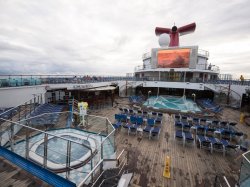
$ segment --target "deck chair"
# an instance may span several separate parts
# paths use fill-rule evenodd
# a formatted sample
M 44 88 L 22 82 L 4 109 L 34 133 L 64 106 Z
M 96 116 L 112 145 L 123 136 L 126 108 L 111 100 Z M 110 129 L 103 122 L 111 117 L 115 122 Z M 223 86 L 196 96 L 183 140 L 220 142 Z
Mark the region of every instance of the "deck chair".
M 214 128 L 206 128 L 205 131 L 205 135 L 208 136 L 213 136 L 216 129 Z
M 200 119 L 200 124 L 204 124 L 205 126 L 207 119 Z
M 193 124 L 199 124 L 200 123 L 200 119 L 198 118 L 193 118 Z
M 125 130 L 129 131 L 129 128 L 134 124 L 126 123 L 124 124 L 122 124 L 122 126 Z M 129 135 L 129 132 L 128 133 Z
M 136 124 L 137 122 L 137 117 L 135 116 L 130 116 L 130 120 L 129 120 L 131 124 Z
M 147 111 L 143 111 L 143 117 L 147 117 L 146 118 L 148 117 L 148 112 Z
M 152 126 L 147 125 L 143 130 L 143 136 L 146 135 L 149 137 L 150 140 Z
M 142 116 L 142 111 L 140 110 L 138 110 L 137 113 L 138 116 Z
M 127 123 L 127 115 L 125 114 L 120 114 L 120 121 L 124 123 Z
M 177 130 L 175 133 L 175 140 L 180 143 L 182 144 L 183 147 L 184 145 L 184 139 L 183 132 L 181 130 Z
M 153 127 L 153 129 L 151 129 L 150 138 L 152 138 L 156 136 L 157 136 L 157 139 L 159 139 L 160 131 L 161 131 L 161 127 Z
M 181 121 L 183 122 L 187 122 L 187 116 L 181 116 Z
M 185 131 L 190 131 L 191 126 L 192 125 L 187 122 L 181 122 L 183 123 L 182 130 Z
M 119 129 L 121 126 L 121 122 L 116 122 L 118 123 L 113 123 L 112 125 L 115 129 Z
M 163 117 L 163 113 L 159 113 L 159 111 L 157 114 L 158 118 L 162 118 Z
M 229 122 L 229 126 L 236 126 L 237 124 L 237 122 Z
M 152 126 L 156 125 L 155 124 L 155 120 L 152 118 L 147 118 L 147 125 Z
M 134 110 L 130 109 L 129 109 L 129 113 L 130 115 L 134 115 Z
M 135 117 L 133 116 L 131 123 L 131 125 L 128 129 L 128 135 L 132 133 L 135 134 L 137 134 L 137 130 L 143 123 L 143 118 L 141 117 Z
M 180 121 L 181 120 L 181 116 L 176 114 L 175 115 L 174 117 L 175 121 Z
M 153 112 L 151 113 L 153 118 L 156 118 L 157 116 L 157 112 Z
M 222 139 L 219 141 L 224 145 L 225 149 L 225 153 L 231 153 L 233 150 L 234 153 L 238 151 L 235 149 L 237 149 L 241 146 L 237 145 L 231 144 L 226 140 Z
M 129 114 L 129 110 L 126 108 L 123 109 L 123 110 L 125 114 Z
M 223 129 L 221 132 L 221 139 L 223 139 L 230 140 L 231 142 L 233 132 L 231 130 Z
M 200 125 L 199 125 L 198 124 L 196 133 L 199 135 L 205 135 L 205 127 Z
M 177 122 L 176 120 L 175 125 L 175 129 L 177 130 L 181 130 L 182 132 L 183 128 L 183 122 L 179 122 L 181 121 Z
M 223 121 L 221 121 L 220 124 L 220 128 L 228 128 L 228 125 L 227 127 L 228 123 L 229 122 Z
M 223 156 L 225 156 L 225 148 L 223 144 L 219 141 L 217 141 L 217 139 L 213 137 L 208 137 L 208 138 L 212 145 L 212 151 L 211 151 L 213 154 L 213 151 L 222 152 L 223 152 Z
M 189 132 L 184 132 L 184 145 L 188 144 L 193 145 L 195 145 L 195 142 L 193 137 L 191 133 Z
M 212 152 L 212 146 L 211 141 L 206 138 L 206 137 L 201 135 L 197 135 L 197 140 L 199 141 L 200 149 L 203 149 L 210 150 L 211 154 Z

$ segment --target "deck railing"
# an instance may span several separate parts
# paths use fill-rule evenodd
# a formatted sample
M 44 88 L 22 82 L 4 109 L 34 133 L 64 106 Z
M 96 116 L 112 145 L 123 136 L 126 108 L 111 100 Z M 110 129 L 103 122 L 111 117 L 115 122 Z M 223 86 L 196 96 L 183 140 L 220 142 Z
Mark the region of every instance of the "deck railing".
M 13 152 L 27 159 L 32 159 L 31 156 L 37 153 L 31 148 L 34 146 L 39 146 L 43 152 L 39 156 L 43 159 L 40 159 L 39 164 L 45 168 L 49 168 L 49 157 L 48 153 L 65 158 L 65 162 L 61 163 L 53 161 L 56 165 L 66 168 L 59 172 L 65 172 L 65 178 L 77 184 L 81 183 L 81 181 L 74 181 L 71 176 L 77 174 L 83 177 L 88 175 L 93 170 L 97 164 L 97 161 L 104 159 L 111 159 L 109 153 L 115 154 L 115 143 L 114 134 L 115 130 L 108 118 L 90 115 L 86 115 L 84 124 L 79 123 L 80 126 L 76 125 L 76 129 L 84 130 L 84 132 L 88 133 L 87 139 L 97 138 L 98 140 L 95 148 L 89 145 L 86 145 L 80 142 L 70 139 L 66 137 L 58 136 L 57 133 L 50 133 L 62 126 L 52 125 L 51 121 L 44 120 L 59 114 L 61 117 L 66 119 L 70 112 L 66 112 L 45 113 L 35 116 L 28 115 L 19 121 L 12 121 L 9 119 L 0 118 L 5 126 L 3 129 L 0 125 L 0 146 L 4 146 Z M 90 157 L 86 161 L 80 160 L 72 155 L 72 145 L 85 146 L 90 152 Z M 65 153 L 51 149 L 48 145 L 48 141 L 52 138 L 57 138 L 66 145 Z M 91 167 L 85 171 L 77 169 L 69 163 L 72 160 L 77 161 L 81 166 L 88 165 Z M 84 183 L 93 183 L 95 173 L 93 171 L 90 176 Z M 38 124 L 33 124 L 39 120 L 39 129 L 34 127 Z M 74 115 L 76 120 L 79 119 L 78 115 L 75 111 Z M 107 144 L 109 147 L 109 152 L 105 152 Z M 39 143 L 37 139 L 33 139 L 35 136 L 39 138 Z M 40 145 L 40 140 L 44 140 Z M 17 134 L 18 130 L 21 132 Z M 48 130 L 52 128 L 52 131 Z
M 250 86 L 250 79 L 241 80 L 239 79 L 215 79 L 209 80 L 201 78 L 188 78 L 184 76 L 185 72 L 181 72 L 184 74 L 181 76 L 174 76 L 176 75 L 170 76 L 166 76 L 163 74 L 158 73 L 154 75 L 148 76 L 139 77 L 133 76 L 88 76 L 76 75 L 78 76 L 70 75 L 0 75 L 0 88 L 9 87 L 33 86 L 39 85 L 58 84 L 85 84 L 103 82 L 110 82 L 117 83 L 117 81 L 151 81 L 174 82 L 184 82 L 197 83 L 220 84 L 226 84 L 241 85 Z

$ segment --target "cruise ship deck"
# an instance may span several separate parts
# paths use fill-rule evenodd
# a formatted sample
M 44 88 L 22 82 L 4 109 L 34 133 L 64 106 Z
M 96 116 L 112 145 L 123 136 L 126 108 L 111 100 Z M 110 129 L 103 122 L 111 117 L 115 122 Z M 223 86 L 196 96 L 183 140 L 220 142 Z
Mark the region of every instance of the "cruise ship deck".
M 126 130 L 122 129 L 117 133 L 115 138 L 118 151 L 125 148 L 128 152 L 128 167 L 134 174 L 132 179 L 130 185 L 135 187 L 144 186 L 152 187 L 153 186 L 167 186 L 171 187 L 190 186 L 213 186 L 216 182 L 216 177 L 226 176 L 231 186 L 235 185 L 238 180 L 239 171 L 241 163 L 241 152 L 237 152 L 229 154 L 223 157 L 222 153 L 210 153 L 209 151 L 200 149 L 196 146 L 192 147 L 184 147 L 176 142 L 174 138 L 175 132 L 174 121 L 173 117 L 165 113 L 163 119 L 162 129 L 159 140 L 149 140 L 148 138 L 134 135 L 128 135 Z M 114 114 L 118 112 L 118 107 L 128 107 L 128 103 L 127 99 L 119 99 L 117 107 L 109 109 L 94 111 L 93 113 L 97 115 L 106 116 L 114 121 Z M 235 121 L 239 122 L 240 116 L 240 112 L 227 108 L 223 112 L 221 119 Z M 171 157 L 171 178 L 167 179 L 163 177 L 163 173 L 166 155 Z M 250 133 L 248 127 L 238 123 L 237 129 L 241 131 L 247 132 L 249 137 Z

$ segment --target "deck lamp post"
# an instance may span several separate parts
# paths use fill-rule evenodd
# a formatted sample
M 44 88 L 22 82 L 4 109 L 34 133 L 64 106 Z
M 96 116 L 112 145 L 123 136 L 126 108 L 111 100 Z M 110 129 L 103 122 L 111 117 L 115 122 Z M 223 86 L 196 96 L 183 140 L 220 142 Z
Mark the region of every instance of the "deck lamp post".
M 192 95 L 193 99 L 194 97 L 194 101 L 195 103 L 196 94 L 194 92 Z
M 148 93 L 148 106 L 149 104 L 149 97 L 151 93 L 151 90 L 149 90 Z

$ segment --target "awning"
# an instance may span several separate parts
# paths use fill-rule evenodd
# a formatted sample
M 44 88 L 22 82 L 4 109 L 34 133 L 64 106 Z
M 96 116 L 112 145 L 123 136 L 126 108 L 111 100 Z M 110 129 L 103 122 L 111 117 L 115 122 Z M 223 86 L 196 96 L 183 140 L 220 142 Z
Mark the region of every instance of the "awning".
M 110 86 L 106 86 L 104 87 L 100 87 L 88 89 L 83 90 L 85 91 L 102 91 L 115 90 L 116 88 L 117 87 Z

